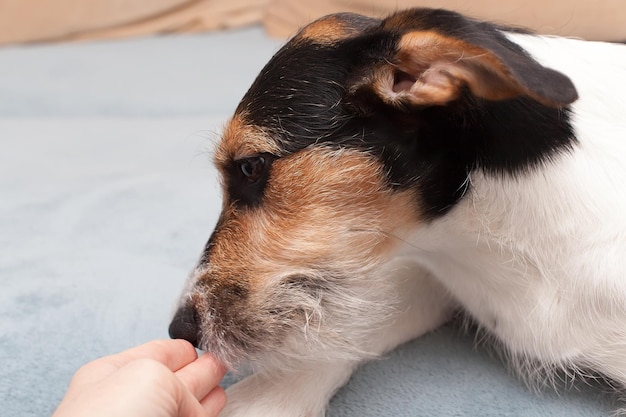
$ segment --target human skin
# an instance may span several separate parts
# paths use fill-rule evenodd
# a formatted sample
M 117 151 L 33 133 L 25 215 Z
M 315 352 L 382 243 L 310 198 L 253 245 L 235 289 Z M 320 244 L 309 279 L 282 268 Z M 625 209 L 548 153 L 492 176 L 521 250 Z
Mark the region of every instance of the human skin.
M 223 389 L 218 385 L 227 370 L 211 355 L 206 353 L 198 357 L 195 349 L 189 342 L 182 340 L 163 340 L 150 342 L 113 355 L 104 357 L 90 362 L 82 367 L 75 373 L 64 398 L 52 417 L 76 417 L 88 415 L 92 417 L 130 416 L 137 417 L 216 417 L 226 404 L 226 395 Z

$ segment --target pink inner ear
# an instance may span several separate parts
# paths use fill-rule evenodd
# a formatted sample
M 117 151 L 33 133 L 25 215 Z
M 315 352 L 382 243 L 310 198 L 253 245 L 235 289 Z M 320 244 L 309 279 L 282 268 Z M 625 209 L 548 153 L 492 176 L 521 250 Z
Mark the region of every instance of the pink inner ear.
M 417 78 L 405 72 L 397 70 L 394 74 L 394 84 L 392 90 L 396 93 L 410 90 L 417 80 Z

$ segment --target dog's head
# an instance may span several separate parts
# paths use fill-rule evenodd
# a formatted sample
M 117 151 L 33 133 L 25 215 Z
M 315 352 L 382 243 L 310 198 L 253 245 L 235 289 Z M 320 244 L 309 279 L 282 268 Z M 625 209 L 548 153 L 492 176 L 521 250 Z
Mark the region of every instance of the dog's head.
M 224 194 L 222 212 L 217 225 L 190 280 L 170 329 L 171 336 L 186 338 L 231 365 L 277 352 L 288 354 L 294 348 L 329 346 L 336 351 L 359 349 L 359 335 L 375 329 L 389 306 L 379 302 L 386 290 L 379 272 L 410 231 L 444 215 L 467 193 L 469 172 L 481 168 L 495 174 L 522 172 L 556 150 L 570 146 L 572 137 L 564 107 L 576 99 L 576 91 L 568 78 L 537 63 L 497 27 L 445 11 L 416 9 L 379 20 L 351 14 L 330 15 L 305 27 L 269 61 L 239 105 L 216 150 L 215 163 L 221 174 Z

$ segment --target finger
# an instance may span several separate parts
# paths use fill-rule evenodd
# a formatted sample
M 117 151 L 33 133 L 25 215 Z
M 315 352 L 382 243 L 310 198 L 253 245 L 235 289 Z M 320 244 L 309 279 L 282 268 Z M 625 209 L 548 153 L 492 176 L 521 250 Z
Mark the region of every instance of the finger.
M 225 367 L 211 354 L 205 353 L 195 361 L 176 372 L 176 375 L 197 399 L 202 399 L 217 386 L 224 376 L 226 372 Z
M 109 376 L 126 365 L 136 360 L 143 359 L 149 359 L 154 360 L 164 365 L 173 372 L 194 361 L 198 357 L 195 349 L 189 342 L 182 340 L 161 340 L 159 341 L 153 341 L 127 350 L 120 353 L 104 357 L 93 361 L 81 367 L 75 374 L 72 380 L 70 387 L 76 389 L 95 383 Z
M 200 403 L 208 415 L 211 417 L 217 416 L 223 409 L 225 407 L 227 400 L 226 391 L 220 386 L 218 386 L 215 388 L 201 400 Z
M 174 340 L 162 340 L 152 341 L 144 344 L 101 359 L 103 361 L 113 364 L 119 368 L 133 361 L 140 359 L 149 359 L 154 360 L 163 364 L 172 371 L 177 371 L 197 359 L 197 353 L 195 349 L 189 342 L 179 339 Z
M 221 400 L 218 395 L 214 398 L 209 398 L 206 405 L 200 402 L 187 390 L 183 386 L 182 391 L 183 398 L 178 402 L 178 416 L 193 417 L 216 417 L 223 407 L 219 402 Z M 224 403 L 225 405 L 225 398 Z
M 99 385 L 100 388 L 109 386 L 110 395 L 100 395 L 105 404 L 113 398 L 120 404 L 126 405 L 126 412 L 120 413 L 104 413 L 118 415 L 137 415 L 138 409 L 140 415 L 158 414 L 162 415 L 192 417 L 207 417 L 205 409 L 176 375 L 162 363 L 151 359 L 138 359 L 131 362 L 123 367 L 110 378 L 107 383 Z

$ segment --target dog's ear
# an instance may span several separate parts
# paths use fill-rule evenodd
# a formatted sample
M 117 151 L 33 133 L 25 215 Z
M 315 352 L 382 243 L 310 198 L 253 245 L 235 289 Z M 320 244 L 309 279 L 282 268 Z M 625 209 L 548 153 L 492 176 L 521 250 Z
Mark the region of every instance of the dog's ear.
M 394 55 L 364 71 L 349 88 L 349 92 L 355 95 L 364 90 L 377 96 L 386 104 L 396 107 L 444 105 L 459 99 L 464 91 L 468 91 L 475 96 L 487 100 L 502 100 L 525 96 L 551 107 L 560 107 L 571 103 L 578 98 L 576 89 L 568 77 L 554 70 L 544 67 L 534 60 L 520 47 L 507 39 L 499 31 L 491 30 L 458 37 L 431 30 L 408 31 L 397 38 Z

